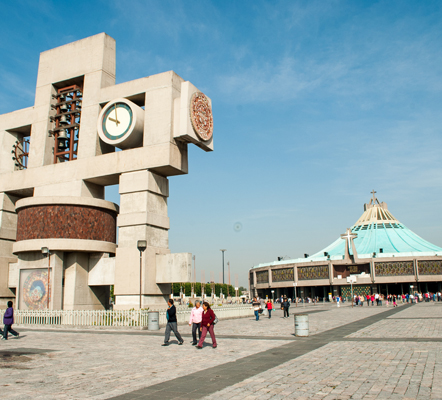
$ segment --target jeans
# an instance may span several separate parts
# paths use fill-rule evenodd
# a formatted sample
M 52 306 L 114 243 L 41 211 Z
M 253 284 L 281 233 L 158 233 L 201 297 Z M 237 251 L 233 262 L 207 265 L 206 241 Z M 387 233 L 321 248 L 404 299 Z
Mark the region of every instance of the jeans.
M 166 326 L 164 343 L 168 343 L 170 338 L 170 334 L 171 330 L 173 331 L 175 335 L 179 342 L 183 342 L 183 340 L 177 328 L 177 322 L 168 322 Z
M 3 334 L 4 339 L 7 339 L 8 337 L 8 330 L 12 335 L 16 336 L 20 336 L 19 335 L 16 331 L 12 329 L 12 325 L 6 325 L 5 323 Z
M 287 307 L 286 309 L 284 306 L 284 317 L 289 317 L 289 308 Z
M 198 331 L 198 337 L 200 340 L 201 336 L 201 329 L 200 331 L 201 326 L 201 322 L 199 323 L 192 323 L 192 331 L 193 343 L 196 343 L 197 341 L 196 335 L 196 331 Z
M 257 322 L 259 319 L 259 311 L 257 310 L 255 311 L 254 312 L 256 319 Z
M 267 318 L 271 318 L 271 315 L 272 309 L 268 309 L 269 317 Z
M 215 347 L 217 346 L 216 340 L 214 332 L 214 327 L 212 323 L 210 326 L 211 327 L 203 326 L 202 328 L 202 332 L 201 337 L 198 344 L 199 347 L 203 347 L 202 346 L 207 334 L 208 331 L 210 335 L 212 340 L 212 346 Z

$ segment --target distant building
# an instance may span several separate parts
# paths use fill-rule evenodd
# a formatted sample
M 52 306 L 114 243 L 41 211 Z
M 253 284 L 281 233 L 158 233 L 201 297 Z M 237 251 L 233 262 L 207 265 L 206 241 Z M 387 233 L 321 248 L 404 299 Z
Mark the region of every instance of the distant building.
M 368 204 L 364 204 L 364 212 L 355 224 L 330 245 L 312 256 L 305 254 L 305 258 L 272 262 L 258 265 L 250 269 L 249 278 L 250 290 L 252 294 L 271 298 L 273 293 L 275 298 L 282 295 L 293 297 L 296 292 L 297 297 L 325 297 L 341 295 L 346 297 L 350 295 L 350 278 L 357 281 L 353 285 L 353 293 L 363 295 L 375 293 L 389 294 L 399 294 L 413 292 L 435 292 L 441 290 L 442 274 L 442 248 L 421 238 L 397 220 L 389 211 L 386 203 L 378 201 L 373 190 L 373 197 Z

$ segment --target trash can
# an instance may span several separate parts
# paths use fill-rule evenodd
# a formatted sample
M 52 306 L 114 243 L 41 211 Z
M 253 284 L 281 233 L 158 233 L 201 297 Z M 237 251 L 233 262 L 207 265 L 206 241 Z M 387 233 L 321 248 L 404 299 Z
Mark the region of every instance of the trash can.
M 308 314 L 297 314 L 299 315 L 295 315 L 295 336 L 304 337 L 309 336 L 309 321 Z
M 155 330 L 159 330 L 159 312 L 157 311 L 152 311 L 148 312 L 148 330 L 150 331 Z

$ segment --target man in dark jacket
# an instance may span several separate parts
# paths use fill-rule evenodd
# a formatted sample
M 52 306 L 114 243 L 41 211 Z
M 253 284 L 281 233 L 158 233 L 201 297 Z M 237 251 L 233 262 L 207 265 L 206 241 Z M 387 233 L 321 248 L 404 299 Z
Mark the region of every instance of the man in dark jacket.
M 168 304 L 169 307 L 166 314 L 167 322 L 165 333 L 165 337 L 164 342 L 161 346 L 168 346 L 169 344 L 170 334 L 171 330 L 173 331 L 177 339 L 178 339 L 179 345 L 182 345 L 184 342 L 177 328 L 176 309 L 174 305 L 173 304 L 173 299 L 169 299 Z
M 12 326 L 14 322 L 13 311 L 12 305 L 13 305 L 12 301 L 8 301 L 8 307 L 6 311 L 5 312 L 3 321 L 5 326 L 4 325 L 4 330 L 2 340 L 7 340 L 8 338 L 8 332 L 15 336 L 19 336 L 19 333 L 12 329 Z
M 289 310 L 290 304 L 287 298 L 284 298 L 284 300 L 282 304 L 283 309 L 284 313 L 284 318 L 289 317 Z

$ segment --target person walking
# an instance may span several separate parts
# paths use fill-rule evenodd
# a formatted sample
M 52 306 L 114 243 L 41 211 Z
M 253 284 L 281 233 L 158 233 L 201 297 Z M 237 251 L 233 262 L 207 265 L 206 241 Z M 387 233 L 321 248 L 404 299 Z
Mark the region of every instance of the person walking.
M 208 302 L 204 302 L 202 307 L 203 307 L 202 319 L 201 326 L 200 331 L 201 329 L 201 337 L 197 346 L 197 349 L 202 349 L 204 341 L 208 332 L 209 332 L 212 340 L 212 347 L 215 348 L 217 347 L 217 344 L 214 331 L 214 325 L 213 323 L 215 319 L 215 315 Z
M 288 318 L 289 316 L 289 310 L 290 304 L 287 298 L 284 298 L 284 300 L 282 304 L 284 312 L 284 318 Z
M 269 315 L 268 317 L 270 320 L 271 316 L 271 313 L 273 309 L 273 305 L 270 299 L 269 298 L 266 304 L 266 307 Z
M 8 332 L 17 337 L 19 336 L 19 333 L 12 329 L 12 325 L 14 324 L 14 316 L 13 305 L 12 301 L 8 301 L 8 304 L 7 302 L 8 307 L 6 311 L 5 312 L 3 320 L 4 324 L 4 329 L 3 333 L 2 340 L 7 340 L 8 338 Z
M 260 303 L 257 299 L 255 296 L 252 305 L 256 319 L 257 322 L 259 319 L 259 311 L 261 307 L 260 308 Z
M 366 296 L 367 306 L 369 306 L 370 300 L 370 296 L 368 293 Z
M 198 330 L 198 337 L 200 340 L 201 336 L 201 329 L 200 331 L 202 318 L 203 309 L 200 305 L 200 301 L 196 301 L 195 303 L 195 307 L 192 309 L 190 317 L 189 324 L 192 328 L 192 336 L 193 338 L 192 345 L 196 345 L 197 344 L 196 333 Z
M 169 307 L 166 313 L 166 317 L 167 321 L 165 333 L 164 344 L 163 342 L 162 346 L 169 346 L 170 332 L 173 331 L 175 335 L 178 340 L 178 345 L 182 345 L 184 342 L 177 328 L 176 310 L 173 299 L 169 299 L 168 301 L 168 305 Z

